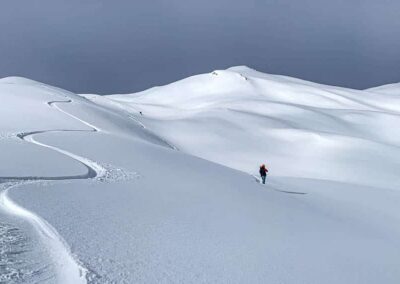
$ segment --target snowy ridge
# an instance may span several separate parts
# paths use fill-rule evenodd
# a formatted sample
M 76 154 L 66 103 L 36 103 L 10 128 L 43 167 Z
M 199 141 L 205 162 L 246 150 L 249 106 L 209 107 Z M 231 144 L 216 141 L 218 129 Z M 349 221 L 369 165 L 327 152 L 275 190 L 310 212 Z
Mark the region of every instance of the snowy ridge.
M 390 95 L 395 95 L 400 96 L 400 83 L 393 83 L 395 84 L 390 84 L 372 88 L 366 90 L 368 91 L 380 93 Z
M 379 93 L 372 90 L 362 91 L 323 85 L 284 76 L 265 74 L 244 66 L 239 66 L 206 74 L 198 75 L 161 87 L 154 88 L 135 94 L 92 97 L 93 101 L 134 115 L 155 132 L 159 134 L 183 151 L 254 175 L 254 166 L 266 160 L 276 173 L 283 176 L 324 179 L 395 188 L 398 179 L 393 154 L 398 158 L 399 152 L 391 150 L 400 146 L 400 132 L 390 126 L 400 124 L 400 96 Z M 372 162 L 378 159 L 384 165 L 380 170 L 357 161 L 358 156 Z M 370 172 L 375 172 L 375 177 L 370 176 Z M 137 115 L 140 110 L 145 116 Z M 350 168 L 357 169 L 356 175 Z M 343 153 L 343 155 L 332 155 L 335 153 Z M 348 161 L 346 157 L 353 157 Z

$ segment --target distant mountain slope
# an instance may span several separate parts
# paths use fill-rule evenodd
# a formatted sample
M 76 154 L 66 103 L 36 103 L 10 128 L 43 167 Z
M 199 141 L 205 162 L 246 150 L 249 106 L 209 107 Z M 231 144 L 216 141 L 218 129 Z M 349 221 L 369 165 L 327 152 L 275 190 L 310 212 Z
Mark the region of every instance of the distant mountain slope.
M 377 87 L 368 89 L 368 91 L 391 95 L 396 95 L 400 96 L 400 83 L 393 83 L 395 84 L 390 84 Z
M 400 156 L 400 131 L 396 125 L 400 125 L 400 96 L 328 86 L 284 76 L 265 74 L 244 66 L 240 66 L 187 78 L 171 84 L 128 95 L 113 95 L 105 97 L 92 97 L 93 101 L 108 105 L 135 116 L 150 129 L 159 134 L 185 152 L 247 172 L 256 173 L 257 165 L 265 161 L 269 164 L 274 175 L 325 179 L 395 188 L 400 183 L 397 160 Z M 139 110 L 145 115 L 140 117 Z
M 210 73 L 193 76 L 161 87 L 157 87 L 131 95 L 113 95 L 108 98 L 123 101 L 129 101 L 132 97 L 143 103 L 173 104 L 177 107 L 196 108 L 209 104 L 215 104 L 234 99 L 257 97 L 270 101 L 303 105 L 313 107 L 340 109 L 380 109 L 400 111 L 400 98 L 387 96 L 383 97 L 371 92 L 362 91 L 324 85 L 285 76 L 265 74 L 244 66 L 239 66 L 223 70 L 218 70 Z

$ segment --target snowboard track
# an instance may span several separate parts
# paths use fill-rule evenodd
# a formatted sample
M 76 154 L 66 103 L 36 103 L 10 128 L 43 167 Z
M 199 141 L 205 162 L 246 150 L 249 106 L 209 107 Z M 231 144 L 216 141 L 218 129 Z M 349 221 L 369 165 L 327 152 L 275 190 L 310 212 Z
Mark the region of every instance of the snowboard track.
M 43 242 L 51 254 L 52 261 L 56 262 L 61 270 L 56 272 L 61 276 L 63 282 L 70 283 L 88 283 L 88 279 L 92 279 L 97 276 L 82 264 L 72 253 L 68 245 L 53 227 L 46 221 L 34 213 L 22 207 L 9 198 L 8 193 L 13 188 L 35 182 L 71 180 L 100 179 L 106 175 L 107 171 L 103 166 L 89 159 L 59 148 L 34 140 L 35 135 L 53 133 L 76 132 L 97 132 L 101 131 L 99 128 L 63 110 L 56 105 L 60 103 L 68 104 L 74 102 L 67 98 L 67 100 L 59 101 L 51 101 L 47 102 L 48 106 L 54 108 L 68 116 L 80 122 L 89 127 L 87 130 L 79 129 L 75 130 L 67 129 L 46 130 L 18 133 L 17 137 L 26 142 L 55 151 L 76 161 L 85 167 L 88 171 L 84 174 L 61 176 L 44 176 L 0 177 L 0 184 L 5 189 L 0 192 L 0 208 L 7 213 L 18 217 L 25 220 L 33 226 L 43 240 Z

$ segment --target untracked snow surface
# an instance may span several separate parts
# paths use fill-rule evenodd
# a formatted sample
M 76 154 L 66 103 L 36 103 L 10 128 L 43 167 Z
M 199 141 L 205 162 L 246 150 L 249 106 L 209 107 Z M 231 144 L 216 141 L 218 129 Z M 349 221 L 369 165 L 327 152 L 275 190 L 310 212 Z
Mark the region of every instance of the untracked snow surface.
M 400 94 L 395 84 L 362 91 L 322 85 L 282 76 L 264 74 L 246 67 L 234 67 L 188 78 L 175 83 L 134 94 L 105 96 L 88 95 L 82 96 L 23 78 L 12 77 L 0 79 L 0 283 L 326 283 L 400 283 L 400 241 L 400 175 Z M 270 171 L 266 186 L 258 183 L 258 165 L 265 162 Z

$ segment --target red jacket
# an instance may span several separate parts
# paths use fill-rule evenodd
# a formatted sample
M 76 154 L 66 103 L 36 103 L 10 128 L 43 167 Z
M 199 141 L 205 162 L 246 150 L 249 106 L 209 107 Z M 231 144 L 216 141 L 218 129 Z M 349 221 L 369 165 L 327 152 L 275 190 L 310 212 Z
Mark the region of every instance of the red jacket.
M 268 169 L 264 166 L 260 167 L 260 168 L 259 172 L 261 176 L 266 176 L 266 173 L 268 173 Z

